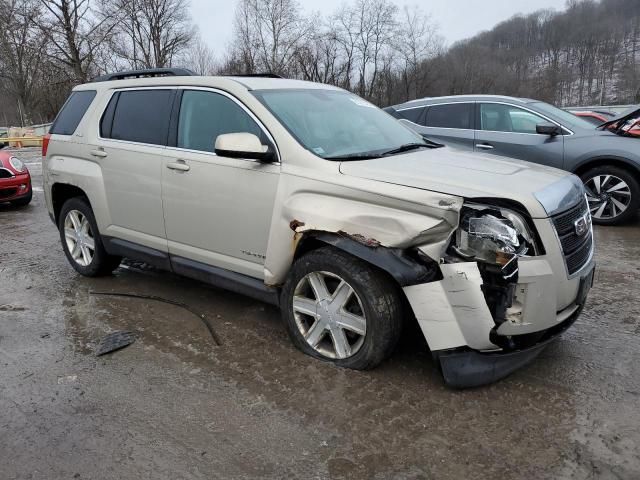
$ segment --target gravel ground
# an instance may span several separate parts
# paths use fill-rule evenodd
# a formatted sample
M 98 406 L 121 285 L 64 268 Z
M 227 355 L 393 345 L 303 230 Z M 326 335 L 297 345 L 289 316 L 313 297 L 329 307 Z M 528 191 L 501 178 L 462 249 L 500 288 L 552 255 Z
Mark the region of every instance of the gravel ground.
M 34 202 L 22 210 L 0 205 L 0 479 L 165 479 L 235 478 L 514 479 L 640 479 L 640 222 L 617 228 L 596 228 L 598 273 L 588 304 L 580 320 L 531 365 L 492 386 L 458 392 L 445 388 L 421 340 L 408 334 L 393 357 L 373 372 L 346 371 L 304 356 L 290 344 L 276 310 L 268 305 L 139 265 L 127 264 L 109 278 L 89 279 L 77 275 L 64 258 L 57 232 L 45 212 L 40 157 L 36 148 L 17 152 L 27 163 L 34 177 Z M 144 300 L 93 295 L 91 290 L 151 294 L 183 302 L 210 318 L 222 344 L 216 347 L 201 321 L 181 308 Z M 140 336 L 133 346 L 97 359 L 92 353 L 102 335 L 117 329 L 131 329 Z

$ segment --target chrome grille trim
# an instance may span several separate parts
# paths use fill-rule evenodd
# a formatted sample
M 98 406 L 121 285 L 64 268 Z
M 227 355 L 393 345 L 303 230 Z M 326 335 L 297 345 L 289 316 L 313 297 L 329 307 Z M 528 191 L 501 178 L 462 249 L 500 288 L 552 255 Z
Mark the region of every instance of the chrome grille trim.
M 563 212 L 551 217 L 552 223 L 558 237 L 563 254 L 568 275 L 570 277 L 577 273 L 588 264 L 593 255 L 594 248 L 593 233 L 592 228 L 589 228 L 586 234 L 579 236 L 575 230 L 575 222 L 586 215 L 590 215 L 588 204 L 586 198 L 583 201 Z

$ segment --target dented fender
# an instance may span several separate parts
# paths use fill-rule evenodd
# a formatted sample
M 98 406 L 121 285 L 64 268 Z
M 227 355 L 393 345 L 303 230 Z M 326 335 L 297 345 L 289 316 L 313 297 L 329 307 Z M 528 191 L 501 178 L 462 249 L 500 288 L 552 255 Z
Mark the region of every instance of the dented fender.
M 359 185 L 346 185 L 344 176 L 339 175 L 331 181 L 322 181 L 285 175 L 280 184 L 271 229 L 264 268 L 265 284 L 278 286 L 284 282 L 293 262 L 298 245 L 305 235 L 322 233 L 327 241 L 329 233 L 341 238 L 348 238 L 365 246 L 381 250 L 388 249 L 403 250 L 407 248 L 440 243 L 444 244 L 458 225 L 458 216 L 463 202 L 462 198 L 454 196 L 360 179 L 347 179 Z

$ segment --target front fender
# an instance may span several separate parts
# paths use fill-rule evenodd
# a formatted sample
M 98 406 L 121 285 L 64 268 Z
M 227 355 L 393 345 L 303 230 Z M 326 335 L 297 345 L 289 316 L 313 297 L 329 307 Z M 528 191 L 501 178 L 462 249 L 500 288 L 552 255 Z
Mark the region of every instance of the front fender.
M 267 250 L 265 265 L 265 284 L 278 285 L 283 283 L 291 266 L 299 242 L 307 232 L 327 232 L 364 240 L 378 246 L 399 249 L 405 249 L 413 246 L 445 243 L 458 224 L 458 213 L 462 206 L 463 199 L 459 197 L 362 179 L 347 179 L 340 175 L 332 176 L 332 181 L 323 181 L 307 178 L 289 176 L 285 174 L 281 179 Z

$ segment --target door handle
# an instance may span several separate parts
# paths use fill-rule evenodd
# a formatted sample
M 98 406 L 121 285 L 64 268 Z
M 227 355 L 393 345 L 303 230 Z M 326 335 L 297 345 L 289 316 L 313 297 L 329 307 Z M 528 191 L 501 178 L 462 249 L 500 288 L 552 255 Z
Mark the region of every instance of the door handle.
M 165 166 L 170 169 L 180 171 L 189 171 L 191 166 L 187 165 L 184 161 L 178 161 L 176 162 L 169 163 Z
M 108 156 L 108 154 L 103 150 L 97 149 L 99 150 L 91 150 L 90 153 L 93 156 L 100 158 L 104 158 Z
M 480 144 L 475 144 L 476 148 L 487 150 L 490 150 L 495 148 L 491 145 L 486 143 L 482 143 Z

